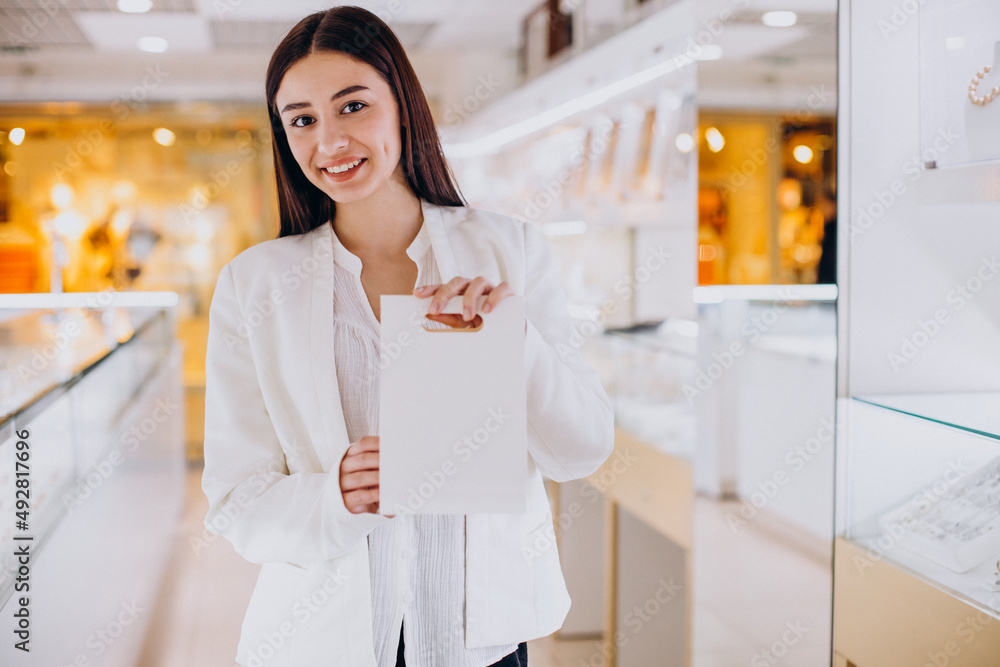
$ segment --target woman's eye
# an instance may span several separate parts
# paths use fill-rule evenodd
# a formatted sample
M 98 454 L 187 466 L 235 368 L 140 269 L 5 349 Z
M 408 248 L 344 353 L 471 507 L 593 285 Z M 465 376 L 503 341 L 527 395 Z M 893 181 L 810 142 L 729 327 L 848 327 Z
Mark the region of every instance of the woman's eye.
M 354 101 L 356 102 L 351 102 L 347 104 L 344 108 L 345 110 L 355 105 L 359 105 L 362 107 L 366 107 L 367 105 L 361 102 L 360 102 Z M 351 113 L 355 113 L 353 112 L 348 112 Z
M 314 121 L 311 117 L 305 116 L 301 116 L 293 119 L 290 123 L 291 126 L 296 127 L 304 127 L 313 123 Z

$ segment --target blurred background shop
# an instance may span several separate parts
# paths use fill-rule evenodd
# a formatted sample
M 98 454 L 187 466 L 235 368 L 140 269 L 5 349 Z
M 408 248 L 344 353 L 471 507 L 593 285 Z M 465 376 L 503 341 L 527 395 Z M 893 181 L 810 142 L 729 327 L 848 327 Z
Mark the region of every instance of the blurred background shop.
M 428 98 L 448 159 L 469 204 L 538 223 L 559 256 L 572 315 L 586 334 L 582 353 L 600 372 L 617 411 L 616 455 L 588 480 L 550 486 L 560 552 L 574 604 L 563 630 L 528 647 L 533 665 L 829 665 L 832 643 L 837 263 L 837 3 L 833 0 L 515 0 L 503 2 L 417 1 L 358 2 L 387 21 L 402 40 Z M 207 503 L 200 491 L 207 317 L 218 270 L 239 251 L 277 235 L 277 210 L 263 78 L 272 49 L 292 25 L 322 3 L 255 0 L 0 0 L 0 323 L 0 480 L 4 554 L 14 553 L 14 470 L 21 428 L 30 430 L 36 471 L 32 530 L 38 531 L 34 646 L 47 663 L 157 666 L 230 664 L 257 570 L 202 526 Z M 13 618 L 15 562 L 3 557 L 3 627 Z M 0 663 L 15 656 L 6 639 Z

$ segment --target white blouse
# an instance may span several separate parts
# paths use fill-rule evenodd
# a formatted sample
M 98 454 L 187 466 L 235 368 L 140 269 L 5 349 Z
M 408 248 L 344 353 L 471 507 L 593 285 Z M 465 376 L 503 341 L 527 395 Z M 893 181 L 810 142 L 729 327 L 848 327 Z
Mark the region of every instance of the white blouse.
M 408 667 L 486 667 L 518 649 L 516 644 L 470 649 L 465 648 L 465 516 L 455 515 L 423 515 L 403 514 L 375 528 L 368 536 L 372 597 L 372 623 L 375 654 L 379 667 L 395 667 L 401 624 L 404 628 L 405 660 Z M 334 253 L 334 343 L 336 370 L 348 435 L 352 445 L 366 435 L 379 435 L 380 325 L 372 310 L 361 282 L 362 262 L 333 235 Z M 427 229 L 424 224 L 406 252 L 419 268 L 416 286 L 441 283 Z

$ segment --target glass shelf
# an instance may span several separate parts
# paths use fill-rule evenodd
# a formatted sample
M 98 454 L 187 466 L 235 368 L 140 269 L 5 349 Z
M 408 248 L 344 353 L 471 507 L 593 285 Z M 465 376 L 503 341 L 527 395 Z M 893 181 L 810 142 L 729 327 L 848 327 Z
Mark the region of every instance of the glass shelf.
M 855 400 L 934 422 L 1000 440 L 1000 392 L 964 393 L 920 394 L 893 394 L 856 396 Z

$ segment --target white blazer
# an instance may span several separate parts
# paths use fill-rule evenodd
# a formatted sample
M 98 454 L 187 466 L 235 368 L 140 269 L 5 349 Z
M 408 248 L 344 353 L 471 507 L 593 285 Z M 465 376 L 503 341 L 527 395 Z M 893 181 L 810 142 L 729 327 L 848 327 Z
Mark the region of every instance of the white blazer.
M 329 222 L 307 233 L 266 241 L 247 249 L 221 269 L 211 305 L 207 352 L 203 490 L 210 502 L 205 527 L 229 540 L 240 555 L 262 567 L 243 622 L 237 657 L 239 665 L 279 667 L 374 667 L 367 534 L 390 517 L 350 513 L 344 505 L 339 484 L 339 465 L 349 445 L 334 365 L 332 226 Z M 456 276 L 484 276 L 495 285 L 506 280 L 523 299 L 527 325 L 525 344 L 529 485 L 528 511 L 520 514 L 467 514 L 466 561 L 466 646 L 470 648 L 517 643 L 549 635 L 562 625 L 570 605 L 556 547 L 538 551 L 538 534 L 553 522 L 541 475 L 561 482 L 589 476 L 612 454 L 614 435 L 612 406 L 595 370 L 581 361 L 578 350 L 581 340 L 567 311 L 557 259 L 535 224 L 472 208 L 439 206 L 420 201 L 443 283 Z

